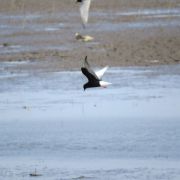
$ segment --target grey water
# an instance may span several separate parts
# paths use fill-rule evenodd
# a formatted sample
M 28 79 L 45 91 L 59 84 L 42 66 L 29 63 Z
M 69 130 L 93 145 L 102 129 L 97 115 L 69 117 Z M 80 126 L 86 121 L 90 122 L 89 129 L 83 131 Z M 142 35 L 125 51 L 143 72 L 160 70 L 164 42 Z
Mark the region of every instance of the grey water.
M 12 73 L 10 69 L 16 67 L 35 62 L 28 61 L 26 62 L 10 62 L 0 63 L 0 175 L 0 179 L 32 179 L 29 175 L 36 169 L 38 173 L 43 174 L 38 179 L 48 180 L 53 179 L 138 179 L 172 179 L 178 180 L 180 176 L 180 103 L 180 65 L 145 67 L 109 68 L 103 79 L 112 83 L 112 85 L 105 89 L 101 88 L 89 89 L 84 92 L 82 87 L 86 80 L 82 75 L 80 71 L 42 72 L 23 71 Z
M 131 7 L 125 10 L 117 11 L 116 12 L 108 10 L 106 12 L 100 11 L 92 11 L 91 14 L 92 18 L 96 18 L 100 21 L 94 23 L 91 22 L 91 26 L 87 30 L 91 32 L 102 31 L 108 31 L 112 30 L 114 31 L 125 30 L 131 28 L 139 29 L 153 27 L 179 27 L 180 17 L 179 19 L 180 13 L 180 8 L 177 4 L 177 7 L 157 8 L 148 8 L 144 7 L 138 8 L 133 8 Z M 74 29 L 75 32 L 79 30 L 78 24 L 70 21 L 72 19 L 79 17 L 79 12 L 70 12 L 67 16 L 67 13 L 59 12 L 60 13 L 55 13 L 50 16 L 49 14 L 38 13 L 32 14 L 18 14 L 11 15 L 4 13 L 0 13 L 0 20 L 1 24 L 0 27 L 0 34 L 5 36 L 9 36 L 19 32 L 33 32 L 38 33 L 36 32 L 54 31 L 58 31 L 60 32 L 65 30 Z M 135 15 L 136 19 L 132 22 L 124 21 L 119 22 L 119 19 L 123 17 L 130 17 Z M 52 20 L 51 19 L 59 21 L 59 23 L 48 23 L 48 20 Z M 38 23 L 38 20 L 43 20 L 47 20 L 43 23 Z M 108 28 L 109 24 L 112 29 Z M 111 20 L 116 20 L 115 22 Z

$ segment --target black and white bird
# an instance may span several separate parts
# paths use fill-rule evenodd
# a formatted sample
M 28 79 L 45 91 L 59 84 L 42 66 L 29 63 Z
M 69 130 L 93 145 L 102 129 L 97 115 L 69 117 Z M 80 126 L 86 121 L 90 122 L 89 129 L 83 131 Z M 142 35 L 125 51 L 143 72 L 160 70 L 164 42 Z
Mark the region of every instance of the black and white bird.
M 84 29 L 88 21 L 89 13 L 90 6 L 91 2 L 91 0 L 76 0 L 76 2 L 81 3 L 80 8 L 80 13 L 83 25 Z
M 100 87 L 104 87 L 104 88 L 111 84 L 111 83 L 103 81 L 102 82 L 102 77 L 107 69 L 108 69 L 108 66 L 107 66 L 100 70 L 95 72 L 96 71 L 93 71 L 89 64 L 87 60 L 87 56 L 86 55 L 84 62 L 84 67 L 81 68 L 82 73 L 87 77 L 88 81 L 87 83 L 83 85 L 84 90 L 88 89 L 86 88 Z

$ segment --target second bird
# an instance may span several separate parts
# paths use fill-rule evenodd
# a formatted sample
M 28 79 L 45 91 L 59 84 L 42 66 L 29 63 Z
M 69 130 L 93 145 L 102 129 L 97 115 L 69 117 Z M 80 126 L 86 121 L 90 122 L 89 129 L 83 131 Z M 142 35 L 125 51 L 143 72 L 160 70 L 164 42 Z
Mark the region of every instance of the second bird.
M 80 8 L 80 13 L 83 25 L 84 29 L 88 21 L 89 13 L 90 6 L 91 2 L 91 0 L 78 0 L 75 2 L 81 3 Z

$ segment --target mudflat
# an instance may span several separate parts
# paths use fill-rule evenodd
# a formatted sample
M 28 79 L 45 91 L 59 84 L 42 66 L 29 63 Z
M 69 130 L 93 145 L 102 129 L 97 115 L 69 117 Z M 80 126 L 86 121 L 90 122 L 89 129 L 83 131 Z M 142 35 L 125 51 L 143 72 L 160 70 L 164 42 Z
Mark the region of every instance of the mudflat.
M 37 0 L 0 0 L 0 55 L 0 61 L 25 61 L 23 60 L 37 61 L 36 66 L 29 64 L 26 68 L 53 70 L 66 70 L 75 69 L 81 67 L 84 58 L 87 54 L 89 60 L 93 65 L 100 66 L 108 65 L 111 66 L 146 66 L 166 64 L 176 64 L 180 63 L 180 3 L 176 0 L 169 1 L 167 0 L 158 1 L 152 0 L 140 0 L 132 1 L 114 0 L 110 1 L 106 0 L 96 1 L 92 1 L 88 23 L 85 29 L 82 26 L 79 11 L 79 5 L 73 0 Z M 94 40 L 90 42 L 83 42 L 75 39 L 75 33 L 93 36 Z

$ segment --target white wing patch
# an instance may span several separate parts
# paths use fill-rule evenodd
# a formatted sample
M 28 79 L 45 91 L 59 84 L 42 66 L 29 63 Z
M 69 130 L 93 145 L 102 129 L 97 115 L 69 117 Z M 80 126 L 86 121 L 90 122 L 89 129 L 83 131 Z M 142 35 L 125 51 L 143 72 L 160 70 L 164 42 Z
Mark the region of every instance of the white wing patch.
M 108 68 L 108 66 L 107 66 L 102 69 L 95 72 L 95 73 L 99 79 L 101 79 L 105 72 Z
M 113 84 L 108 82 L 102 81 L 98 82 L 100 83 L 100 86 L 106 88 L 107 86 Z
M 85 27 L 85 25 L 88 21 L 89 14 L 89 10 L 91 2 L 91 0 L 84 0 L 82 3 L 81 7 L 80 5 L 80 13 L 83 24 Z

